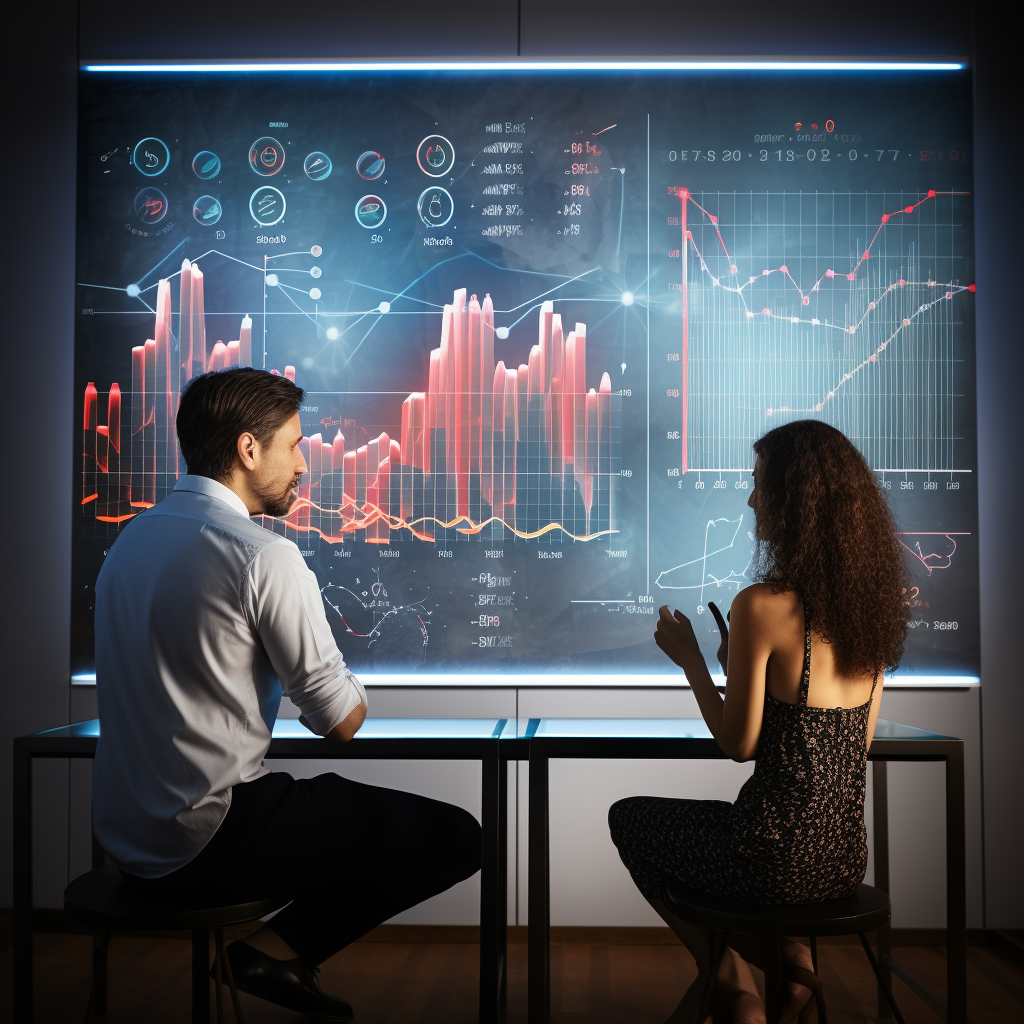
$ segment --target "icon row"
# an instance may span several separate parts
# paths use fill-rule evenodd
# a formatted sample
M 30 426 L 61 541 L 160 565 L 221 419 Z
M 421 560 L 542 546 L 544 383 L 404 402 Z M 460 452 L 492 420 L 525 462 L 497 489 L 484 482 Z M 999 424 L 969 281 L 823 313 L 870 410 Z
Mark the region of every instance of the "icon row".
M 451 194 L 441 186 L 430 186 L 422 192 L 417 201 L 417 213 L 425 226 L 433 228 L 444 227 L 450 220 L 454 211 L 454 204 Z M 255 190 L 249 200 L 249 211 L 255 222 L 263 227 L 270 227 L 280 222 L 285 215 L 287 204 L 284 194 L 274 186 L 266 185 Z M 133 204 L 136 215 L 144 225 L 154 225 L 163 220 L 168 210 L 168 199 L 161 190 L 153 186 L 148 186 L 137 193 Z M 362 227 L 372 230 L 382 226 L 387 215 L 387 205 L 381 196 L 369 194 L 360 198 L 355 205 L 355 218 Z M 223 210 L 220 200 L 210 195 L 203 195 L 194 201 L 192 211 L 194 219 L 201 225 L 212 226 L 220 220 Z
M 442 177 L 450 172 L 454 164 L 454 148 L 448 139 L 439 135 L 429 135 L 417 147 L 416 158 L 419 168 L 430 177 Z M 248 162 L 254 172 L 266 178 L 275 175 L 283 169 L 286 157 L 285 148 L 277 139 L 268 136 L 256 139 L 249 149 Z M 133 151 L 132 164 L 146 177 L 158 177 L 166 171 L 170 161 L 170 149 L 161 139 L 148 137 L 138 142 Z M 365 180 L 376 180 L 383 175 L 385 168 L 385 156 L 374 150 L 368 150 L 360 155 L 356 162 L 356 172 Z M 206 181 L 215 178 L 221 173 L 222 163 L 216 152 L 204 150 L 196 154 L 192 162 L 192 168 L 196 176 Z M 313 181 L 325 180 L 334 168 L 330 158 L 325 152 L 315 151 L 307 155 L 303 163 L 303 172 Z

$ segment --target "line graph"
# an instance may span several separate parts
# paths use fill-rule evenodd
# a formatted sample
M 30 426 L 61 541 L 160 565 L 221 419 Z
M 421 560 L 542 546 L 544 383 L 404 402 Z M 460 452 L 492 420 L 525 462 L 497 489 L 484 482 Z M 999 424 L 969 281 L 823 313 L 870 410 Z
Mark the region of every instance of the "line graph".
M 701 554 L 659 573 L 655 580 L 656 586 L 664 590 L 699 591 L 698 606 L 703 607 L 705 603 L 705 590 L 711 588 L 719 589 L 730 588 L 737 591 L 750 582 L 746 574 L 750 564 L 750 554 L 744 556 L 737 543 L 746 516 L 740 515 L 737 519 L 721 518 L 708 520 L 704 528 L 703 549 Z M 735 567 L 742 559 L 743 566 L 739 571 Z M 712 566 L 716 567 L 716 571 L 711 571 Z
M 958 468 L 956 410 L 963 338 L 961 304 L 975 293 L 975 284 L 966 277 L 962 253 L 969 248 L 968 193 L 930 189 L 924 193 L 696 193 L 676 187 L 681 235 L 679 290 L 682 470 L 749 470 L 751 441 L 775 425 L 799 417 L 819 417 L 835 425 L 857 443 L 873 468 L 895 471 L 950 471 Z
M 903 532 L 897 533 L 900 543 L 913 559 L 923 567 L 930 577 L 935 571 L 949 569 L 952 565 L 954 556 L 958 547 L 957 537 L 971 536 L 969 532 L 956 532 L 929 531 L 925 532 Z

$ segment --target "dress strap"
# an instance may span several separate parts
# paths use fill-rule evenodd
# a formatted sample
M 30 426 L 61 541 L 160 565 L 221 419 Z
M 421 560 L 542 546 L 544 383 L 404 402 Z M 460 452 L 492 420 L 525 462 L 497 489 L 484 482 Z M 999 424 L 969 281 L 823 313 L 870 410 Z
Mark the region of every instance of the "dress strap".
M 807 705 L 808 700 L 810 665 L 811 649 L 811 624 L 805 609 L 805 648 L 799 696 L 799 704 L 803 706 Z

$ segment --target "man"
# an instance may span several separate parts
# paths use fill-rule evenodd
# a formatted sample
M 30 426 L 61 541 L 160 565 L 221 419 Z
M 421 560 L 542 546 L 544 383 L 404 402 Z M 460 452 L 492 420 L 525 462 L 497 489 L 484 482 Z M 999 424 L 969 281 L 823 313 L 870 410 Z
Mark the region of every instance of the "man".
M 113 546 L 98 577 L 96 596 L 96 669 L 101 732 L 94 769 L 94 826 L 97 838 L 130 884 L 153 892 L 203 894 L 226 901 L 277 895 L 293 901 L 247 940 L 229 945 L 228 954 L 238 988 L 286 1007 L 340 1022 L 353 1018 L 350 1004 L 319 989 L 317 965 L 378 924 L 473 874 L 480 866 L 480 828 L 473 817 L 459 808 L 410 794 L 353 783 L 333 773 L 301 781 L 263 766 L 283 690 L 301 711 L 301 721 L 315 733 L 339 741 L 349 741 L 367 716 L 366 692 L 344 663 L 326 619 L 318 584 L 295 544 L 250 522 L 250 515 L 284 516 L 297 497 L 297 484 L 307 468 L 299 447 L 301 390 L 285 378 L 249 368 L 202 374 L 182 394 L 176 426 L 188 473 L 165 500 L 131 520 Z

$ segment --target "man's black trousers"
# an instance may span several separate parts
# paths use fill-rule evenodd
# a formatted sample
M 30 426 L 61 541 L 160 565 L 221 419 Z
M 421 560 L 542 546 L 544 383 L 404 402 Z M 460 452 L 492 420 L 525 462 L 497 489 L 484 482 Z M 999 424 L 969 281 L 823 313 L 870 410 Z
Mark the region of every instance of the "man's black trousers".
M 159 880 L 129 879 L 145 889 L 198 893 L 223 903 L 278 896 L 293 900 L 269 924 L 310 966 L 317 965 L 382 922 L 473 875 L 481 866 L 481 829 L 474 817 L 461 808 L 409 793 L 357 783 L 330 772 L 311 779 L 294 779 L 285 773 L 275 772 L 233 787 L 230 809 L 217 832 L 193 862 Z

